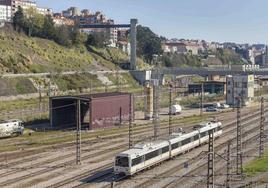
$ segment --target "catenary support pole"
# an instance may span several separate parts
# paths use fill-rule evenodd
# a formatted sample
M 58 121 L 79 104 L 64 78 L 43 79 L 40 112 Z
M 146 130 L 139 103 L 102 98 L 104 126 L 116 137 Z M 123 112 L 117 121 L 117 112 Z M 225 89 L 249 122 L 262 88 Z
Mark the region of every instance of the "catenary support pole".
M 131 149 L 133 145 L 133 139 L 132 141 L 133 136 L 132 133 L 133 135 L 133 131 L 132 128 L 133 130 L 132 117 L 133 119 L 132 114 L 133 112 L 132 111 L 134 102 L 133 104 L 133 94 L 130 94 L 130 98 L 129 109 L 129 149 Z
M 170 85 L 169 88 L 169 135 L 173 134 L 172 133 L 172 85 Z
M 237 169 L 237 175 L 241 175 L 242 177 L 243 171 L 242 154 L 242 133 L 241 116 L 241 100 L 239 97 L 237 100 L 237 166 L 236 171 Z
M 230 188 L 231 174 L 230 175 L 231 171 L 231 166 L 230 155 L 231 151 L 230 153 L 231 143 L 231 141 L 228 142 L 227 151 L 227 165 L 226 180 L 226 188 Z
M 77 120 L 77 129 L 76 144 L 76 164 L 79 165 L 81 164 L 81 102 L 79 98 L 77 101 L 77 106 L 76 104 L 77 110 L 77 114 L 76 118 Z
M 214 131 L 212 130 L 209 131 L 209 135 L 208 152 L 208 167 L 207 172 L 208 170 L 207 177 L 207 188 L 214 188 Z
M 264 115 L 264 99 L 262 96 L 261 101 L 261 112 L 260 127 L 260 135 L 259 137 L 260 141 L 259 152 L 259 156 L 261 159 L 264 155 L 264 120 L 265 122 Z

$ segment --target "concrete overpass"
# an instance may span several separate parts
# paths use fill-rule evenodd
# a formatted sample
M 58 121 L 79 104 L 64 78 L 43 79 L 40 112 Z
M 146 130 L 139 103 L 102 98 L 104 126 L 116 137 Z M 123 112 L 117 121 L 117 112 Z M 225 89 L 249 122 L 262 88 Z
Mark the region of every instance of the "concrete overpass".
M 229 68 L 188 68 L 161 68 L 160 72 L 161 72 L 162 75 L 168 74 L 173 75 L 198 75 L 203 76 L 216 75 L 220 75 L 224 76 L 226 75 L 249 74 L 260 75 L 258 76 L 268 75 L 268 68 L 261 68 L 257 70 L 232 70 Z

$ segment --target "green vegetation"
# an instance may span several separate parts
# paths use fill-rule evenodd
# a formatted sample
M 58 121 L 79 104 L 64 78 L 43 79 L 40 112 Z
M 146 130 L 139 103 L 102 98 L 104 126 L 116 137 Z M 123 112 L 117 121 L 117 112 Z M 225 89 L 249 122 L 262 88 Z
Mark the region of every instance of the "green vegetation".
M 244 62 L 241 59 L 241 55 L 240 55 L 234 51 L 230 49 L 217 49 L 216 53 L 216 57 L 220 59 L 221 60 L 223 64 L 240 64 Z
M 16 78 L 12 78 L 6 79 L 0 78 L 0 96 L 18 95 L 19 94 L 35 93 L 36 91 L 36 90 L 32 83 L 29 79 L 25 78 L 19 78 L 21 79 Z
M 12 142 L 8 139 L 2 140 L 0 143 L 0 152 L 14 151 L 22 149 L 37 148 L 42 149 L 39 147 L 51 146 L 56 144 L 60 144 L 68 142 L 75 142 L 75 132 L 63 131 L 54 131 L 38 132 L 34 132 L 30 135 L 26 134 L 33 130 L 26 129 L 25 133 L 22 137 L 11 138 Z M 127 133 L 128 126 L 123 126 L 119 127 L 115 127 L 110 129 L 102 130 L 97 130 L 93 132 L 82 132 L 82 140 L 87 139 L 94 139 L 98 137 L 101 138 L 108 138 L 109 136 Z M 176 125 L 181 124 L 181 125 L 198 123 L 205 118 L 209 118 L 209 116 L 202 116 L 193 116 L 180 118 L 178 119 L 173 119 L 173 121 Z M 133 131 L 139 131 L 144 127 L 138 125 L 134 125 Z M 161 124 L 161 127 L 167 126 L 167 119 L 160 122 L 166 124 Z M 152 126 L 152 124 L 148 122 L 147 126 Z
M 163 57 L 163 61 L 165 66 L 170 67 L 188 67 L 186 66 L 195 67 L 199 67 L 201 66 L 201 62 L 198 56 L 193 55 L 189 54 L 178 54 L 176 53 L 172 54 L 168 53 L 170 54 L 165 54 Z
M 260 173 L 267 172 L 268 170 L 268 152 L 266 152 L 264 158 L 261 159 L 259 158 L 252 161 L 247 164 L 244 169 L 246 174 L 249 176 L 253 176 L 258 173 Z
M 57 75 L 51 78 L 52 81 L 57 84 L 57 85 L 61 91 L 72 90 L 77 90 L 81 88 L 90 88 L 90 83 L 92 88 L 93 87 L 102 86 L 102 85 L 101 81 L 97 79 L 97 75 L 92 75 L 87 73 L 85 74 L 76 74 L 71 76 L 69 75 Z
M 145 59 L 147 63 L 151 63 L 151 62 L 153 58 L 153 54 L 162 54 L 161 39 L 147 27 L 144 27 L 139 25 L 137 28 L 137 54 Z

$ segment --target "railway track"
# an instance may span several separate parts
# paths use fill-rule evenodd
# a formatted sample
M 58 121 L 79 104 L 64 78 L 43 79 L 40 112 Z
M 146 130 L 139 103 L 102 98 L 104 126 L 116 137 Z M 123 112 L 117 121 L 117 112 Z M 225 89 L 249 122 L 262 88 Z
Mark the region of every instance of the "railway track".
M 54 170 L 61 167 L 65 167 L 69 165 L 71 165 L 75 163 L 75 160 L 70 160 L 72 161 L 65 162 L 58 164 L 54 169 L 53 167 L 44 169 L 25 175 L 15 178 L 8 180 L 4 182 L 0 183 L 0 186 L 8 186 L 26 179 L 32 177 L 40 175 Z M 24 171 L 28 169 L 32 169 L 38 167 L 38 166 L 44 164 L 42 163 L 47 163 L 53 161 L 62 159 L 67 157 L 74 156 L 74 154 L 69 154 L 67 155 L 61 156 L 53 159 L 49 159 L 49 161 L 41 162 L 31 166 L 27 168 L 28 167 L 17 169 L 13 168 L 15 169 L 13 171 L 5 173 L 2 173 L 1 176 L 2 177 L 8 176 L 16 173 Z M 113 152 L 112 156 L 113 156 L 115 151 L 119 152 L 120 150 L 118 149 L 127 149 L 128 143 L 124 144 L 111 148 L 110 152 L 111 151 Z M 88 155 L 82 157 L 82 160 L 93 157 L 105 154 L 107 153 L 107 150 L 103 151 L 97 152 L 96 153 Z M 138 130 L 134 131 L 134 134 L 138 134 L 134 137 L 141 138 L 142 135 L 148 135 L 148 132 L 144 132 L 144 129 L 140 130 Z M 148 137 L 145 138 L 140 140 L 142 141 L 148 139 Z M 165 125 L 164 127 L 161 127 L 161 129 L 166 129 Z M 110 144 L 110 143 L 105 144 L 105 146 L 111 145 Z M 111 158 L 111 156 L 110 156 L 106 158 Z M 94 162 L 98 162 L 100 161 L 96 161 Z
M 142 187 L 148 187 L 152 185 L 153 185 L 153 183 L 157 182 L 157 177 L 167 177 L 170 176 L 175 173 L 178 172 L 178 169 L 183 169 L 184 167 L 183 168 L 184 161 L 183 163 L 180 164 L 175 166 L 175 167 L 166 171 L 162 173 L 157 175 L 158 176 L 151 179 L 135 186 L 135 188 Z M 200 156 L 194 157 L 194 158 L 184 162 L 188 162 L 186 163 L 191 164 L 192 164 L 198 161 L 199 161 Z M 215 151 L 217 151 L 225 147 L 226 143 L 227 142 L 222 142 L 224 143 L 221 143 L 215 147 Z M 244 136 L 251 133 L 255 130 L 259 128 L 258 127 L 254 127 L 249 130 L 243 133 Z M 224 132 L 221 136 L 222 137 L 223 137 L 232 133 L 234 129 L 230 129 L 230 130 Z M 252 120 L 254 121 L 247 122 L 245 126 L 245 123 L 243 126 L 244 128 L 251 125 L 251 123 L 258 121 L 259 120 Z M 119 182 L 119 183 L 117 186 L 121 187 L 119 186 L 123 183 Z M 226 127 L 223 127 L 223 129 L 226 129 Z M 178 185 L 176 182 L 176 186 Z M 231 138 L 234 139 L 236 138 Z M 109 186 L 104 186 L 107 187 Z M 207 164 L 206 162 L 205 164 Z
M 26 178 L 41 174 L 49 171 L 46 171 L 48 170 L 44 171 L 34 174 L 30 174 L 32 175 L 30 176 L 19 177 L 18 179 L 15 179 L 19 181 L 26 179 Z M 89 172 L 86 173 L 87 177 L 90 173 L 91 171 L 92 173 L 92 174 L 100 169 L 97 169 L 99 168 L 95 169 L 94 169 Z M 103 153 L 98 153 L 97 151 L 97 153 L 86 156 L 87 158 L 90 157 L 102 154 Z M 259 113 L 257 111 L 255 114 L 250 116 L 251 117 L 243 118 L 245 119 L 249 119 L 253 116 L 255 116 Z M 10 185 L 8 183 L 10 182 L 5 182 L 5 184 L 0 184 L 0 186 L 6 185 Z M 80 175 L 74 179 L 78 179 L 76 178 L 80 179 L 81 176 L 82 178 L 82 176 L 84 174 Z M 140 132 L 141 132 L 145 133 L 144 132 L 143 128 Z M 161 128 L 164 129 L 168 127 L 166 126 L 164 127 Z M 152 128 L 150 127 L 148 128 L 146 129 L 148 129 Z M 135 133 L 138 134 L 138 133 L 139 132 Z M 139 137 L 141 136 L 136 136 Z M 67 163 L 62 163 L 65 164 Z M 147 134 L 146 132 L 145 134 Z M 72 162 L 74 162 L 73 160 Z M 111 163 L 110 165 L 112 165 Z M 14 179 L 13 181 L 15 181 Z M 123 145 L 122 146 L 123 148 Z
M 207 169 L 207 161 L 205 161 L 205 162 L 193 169 L 186 174 L 186 176 L 189 175 L 198 174 L 202 174 L 202 170 L 204 173 L 204 169 Z M 250 136 L 243 142 L 243 144 L 254 145 L 256 144 L 257 138 L 260 136 L 257 134 L 255 134 L 251 132 Z M 187 182 L 187 178 L 183 177 L 181 179 L 175 180 L 164 186 L 164 187 L 169 188 L 176 188 L 176 184 L 177 185 L 183 182 Z M 222 161 L 223 159 L 216 158 L 214 162 L 214 166 L 216 170 L 215 169 L 215 174 L 219 174 L 219 169 L 223 168 L 225 164 L 224 165 L 220 165 L 218 164 L 224 162 Z M 244 152 L 244 155 L 248 155 L 253 153 L 251 152 L 259 148 L 252 148 Z M 193 186 L 190 187 L 194 187 L 198 185 L 200 186 L 200 183 L 204 183 L 203 179 L 202 182 L 199 182 Z M 231 150 L 235 150 L 236 148 L 236 146 L 235 146 L 231 148 Z M 231 162 L 233 162 L 237 159 L 232 159 Z M 226 148 L 226 145 L 224 148 L 220 148 L 222 149 Z M 253 131 L 249 129 L 248 134 L 249 132 L 249 131 Z M 217 184 L 219 185 L 219 181 Z M 203 177 L 206 178 L 206 177 L 207 176 Z M 234 140 L 233 138 L 232 141 Z M 223 186 L 225 186 L 224 184 Z M 189 179 L 188 180 L 189 182 Z
M 0 161 L 5 161 L 6 158 L 10 159 L 19 157 L 24 157 L 31 154 L 39 154 L 43 152 L 49 152 L 49 151 L 68 147 L 72 147 L 74 144 L 73 142 L 69 142 L 65 143 L 62 143 L 50 146 L 45 146 L 41 148 L 40 147 L 27 150 L 25 150 L 19 151 L 15 156 L 14 154 L 15 152 L 0 154 Z M 119 128 L 115 134 L 110 134 L 103 136 L 98 134 L 93 137 L 95 138 L 85 139 L 82 140 L 82 144 L 93 144 L 101 141 L 108 140 L 128 135 L 128 128 L 127 126 L 123 126 Z M 139 130 L 149 130 L 153 128 L 153 124 L 151 123 L 147 123 L 149 124 L 133 124 L 133 131 Z M 168 130 L 168 122 L 169 121 L 165 120 L 160 122 L 160 126 L 164 127 Z M 181 123 L 182 119 L 183 118 L 177 118 L 172 120 L 173 124 L 180 123 Z M 68 136 L 73 136 L 75 141 L 75 134 L 72 133 Z M 173 128 L 176 127 L 175 125 Z
M 252 119 L 252 116 L 256 116 L 256 114 L 252 114 L 254 115 L 245 118 L 242 120 L 246 121 L 250 120 L 251 121 L 246 124 L 249 125 L 254 121 L 257 121 L 254 119 Z M 236 123 L 232 123 L 230 124 L 225 126 L 224 129 L 231 127 Z M 80 184 L 82 185 L 78 186 L 76 187 L 86 187 L 87 185 Z M 232 129 L 227 132 L 224 134 L 228 134 L 234 130 Z M 108 185 L 107 187 L 109 187 Z M 145 185 L 144 187 L 146 187 Z

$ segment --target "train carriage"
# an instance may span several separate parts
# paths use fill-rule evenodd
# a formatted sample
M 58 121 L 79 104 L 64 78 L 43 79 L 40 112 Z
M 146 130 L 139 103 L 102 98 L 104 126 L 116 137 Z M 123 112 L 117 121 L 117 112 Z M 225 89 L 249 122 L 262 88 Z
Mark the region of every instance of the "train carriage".
M 222 133 L 221 122 L 207 122 L 205 123 L 201 123 L 199 127 L 195 130 L 191 132 L 186 134 L 178 133 L 174 133 L 165 140 L 159 140 L 152 142 L 145 143 L 141 143 L 136 145 L 132 149 L 122 152 L 115 157 L 114 173 L 118 174 L 122 174 L 130 176 L 140 171 L 150 167 L 161 162 L 176 156 L 180 154 L 190 150 L 204 143 L 208 142 L 209 131 L 214 130 L 214 138 L 219 137 Z

